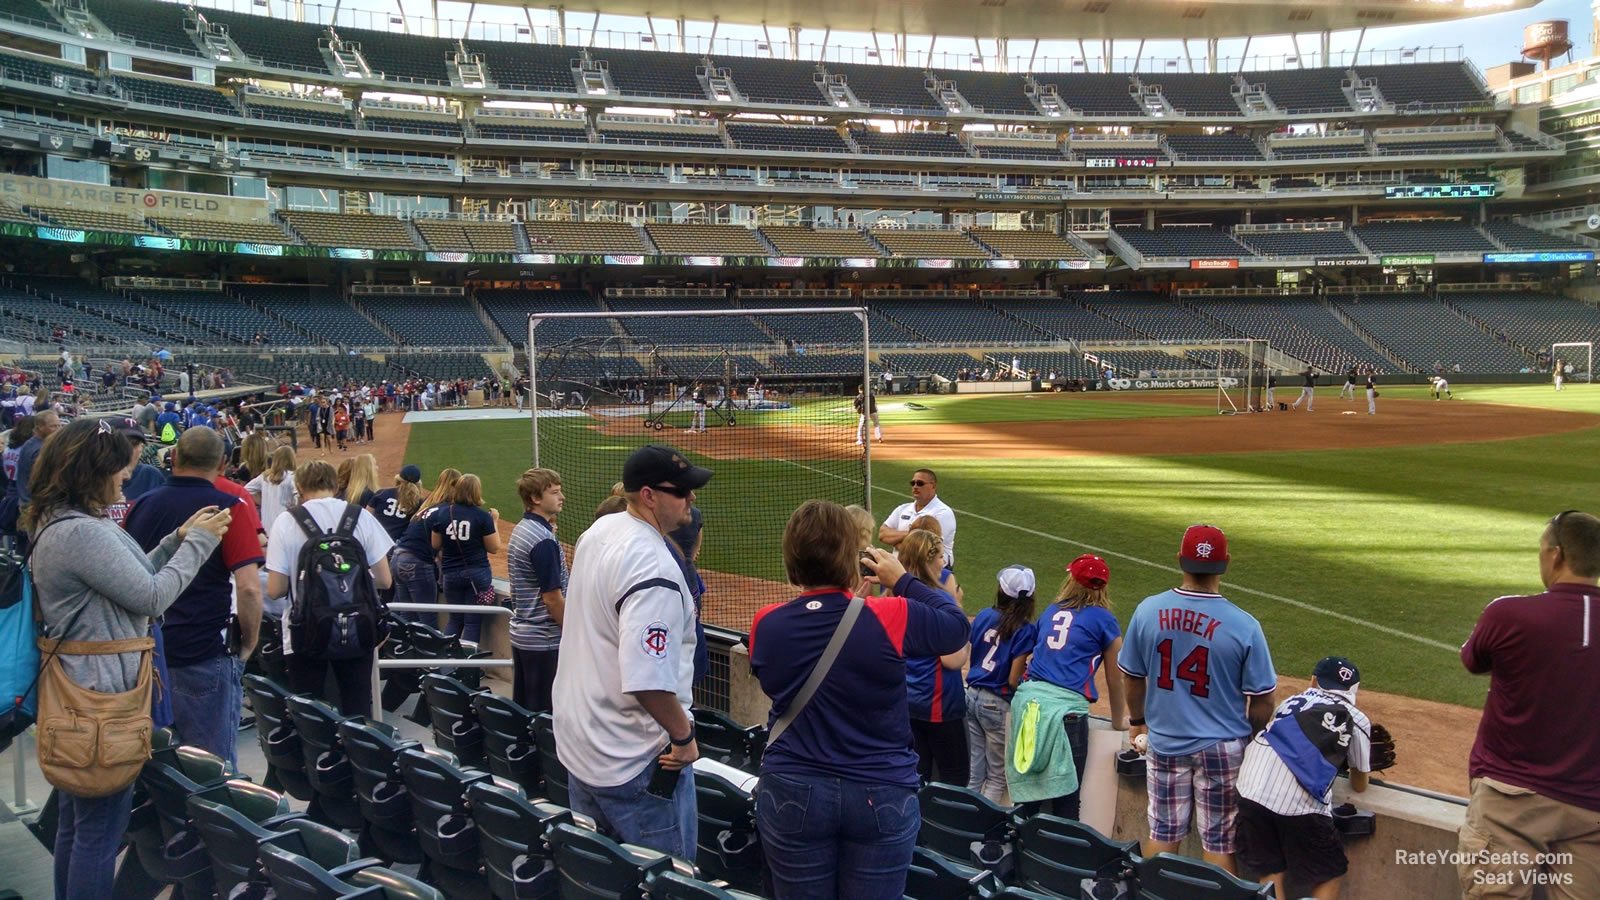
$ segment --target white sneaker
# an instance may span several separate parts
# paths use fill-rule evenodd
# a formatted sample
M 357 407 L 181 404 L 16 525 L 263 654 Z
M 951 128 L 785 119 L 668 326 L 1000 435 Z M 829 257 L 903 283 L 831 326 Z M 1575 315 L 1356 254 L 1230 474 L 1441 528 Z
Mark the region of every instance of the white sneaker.
M 864 441 L 859 439 L 854 442 L 854 444 L 860 446 L 858 445 L 863 445 Z

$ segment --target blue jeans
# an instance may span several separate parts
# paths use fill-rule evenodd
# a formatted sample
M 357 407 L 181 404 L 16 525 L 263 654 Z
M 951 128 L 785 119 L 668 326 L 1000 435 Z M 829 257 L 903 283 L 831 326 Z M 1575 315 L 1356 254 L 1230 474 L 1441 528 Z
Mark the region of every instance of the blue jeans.
M 604 788 L 587 785 L 575 777 L 569 777 L 569 802 L 572 810 L 595 820 L 600 830 L 621 842 L 635 844 L 663 852 L 692 863 L 696 854 L 698 824 L 693 771 L 691 767 L 683 770 L 670 800 L 649 794 L 646 789 L 655 767 L 653 761 L 640 774 L 618 786 Z
M 58 900 L 78 900 L 82 898 L 112 898 L 116 858 L 123 842 L 129 821 L 133 788 L 129 787 L 108 797 L 88 799 L 75 797 L 63 791 L 57 792 L 59 817 L 54 847 L 54 868 L 55 896 Z
M 844 898 L 851 900 L 898 900 L 904 895 L 907 874 L 920 826 L 920 807 L 913 787 L 859 782 L 823 776 L 762 772 L 757 788 L 757 824 L 777 900 Z
M 432 559 L 419 556 L 409 551 L 397 550 L 392 558 L 394 590 L 392 603 L 436 604 L 438 590 L 434 563 Z M 416 612 L 399 612 L 399 616 L 407 621 L 425 621 L 424 614 Z M 427 621 L 427 624 L 434 625 L 436 621 Z
M 1004 801 L 1007 788 L 1005 760 L 1005 747 L 1007 738 L 1006 717 L 1010 704 L 992 691 L 970 686 L 966 693 L 966 712 L 965 717 L 968 740 L 969 768 L 968 788 L 997 803 Z
M 453 605 L 476 605 L 478 590 L 492 587 L 493 577 L 491 570 L 486 568 L 454 572 L 447 572 L 444 576 L 444 587 L 445 603 Z M 450 613 L 446 633 L 452 635 L 460 635 L 462 640 L 476 644 L 479 640 L 483 615 Z
M 174 725 L 183 744 L 197 746 L 225 760 L 230 771 L 237 771 L 235 745 L 241 715 L 243 662 L 235 656 L 225 654 L 193 665 L 168 667 L 171 684 Z

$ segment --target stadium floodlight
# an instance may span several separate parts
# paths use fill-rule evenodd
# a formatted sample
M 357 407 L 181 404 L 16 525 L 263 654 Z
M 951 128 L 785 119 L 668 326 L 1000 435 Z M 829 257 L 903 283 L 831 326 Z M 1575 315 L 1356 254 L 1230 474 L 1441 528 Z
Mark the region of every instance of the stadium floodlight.
M 1593 365 L 1593 342 L 1560 342 L 1551 344 L 1551 364 L 1562 372 L 1565 383 L 1592 383 Z
M 696 566 L 708 586 L 703 618 L 709 623 L 744 631 L 759 608 L 791 597 L 782 558 L 782 534 L 790 514 L 805 500 L 823 499 L 871 508 L 871 441 L 857 445 L 858 417 L 853 404 L 858 388 L 872 389 L 867 309 L 837 306 L 769 309 L 740 308 L 531 313 L 527 325 L 533 462 L 560 472 L 566 504 L 559 521 L 563 541 L 575 542 L 620 478 L 626 455 L 647 444 L 668 444 L 717 474 L 697 495 L 708 536 Z M 770 331 L 784 331 L 784 320 L 828 339 L 792 352 L 775 341 L 732 347 L 723 339 L 740 317 L 749 317 Z M 879 412 L 887 412 L 886 397 L 878 397 Z M 697 384 L 706 404 L 694 402 Z

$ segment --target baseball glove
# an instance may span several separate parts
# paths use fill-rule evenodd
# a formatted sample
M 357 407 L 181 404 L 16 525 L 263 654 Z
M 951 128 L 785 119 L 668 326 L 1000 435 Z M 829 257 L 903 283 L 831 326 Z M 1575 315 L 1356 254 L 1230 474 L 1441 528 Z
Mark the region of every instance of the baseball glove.
M 1388 730 L 1381 725 L 1374 723 L 1371 728 L 1370 743 L 1370 771 L 1376 772 L 1385 770 L 1396 764 L 1395 747 L 1394 741 Z

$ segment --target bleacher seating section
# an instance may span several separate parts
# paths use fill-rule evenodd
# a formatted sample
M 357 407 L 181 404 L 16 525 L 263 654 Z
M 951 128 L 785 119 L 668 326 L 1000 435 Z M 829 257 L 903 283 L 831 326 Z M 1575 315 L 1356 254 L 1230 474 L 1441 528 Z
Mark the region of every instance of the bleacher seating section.
M 309 243 L 316 246 L 370 248 L 379 249 L 416 249 L 416 244 L 403 221 L 389 216 L 355 215 L 297 210 L 280 211 L 281 218 Z
M 892 372 L 915 377 L 937 375 L 954 380 L 962 369 L 982 369 L 984 365 L 981 360 L 971 355 L 962 353 L 886 353 L 880 355 L 879 363 Z
M 515 233 L 516 226 L 508 222 L 477 222 L 466 220 L 444 220 L 418 219 L 413 222 L 430 247 L 441 250 L 512 253 L 520 252 Z
M 1263 159 L 1263 155 L 1253 139 L 1247 135 L 1233 134 L 1168 134 L 1166 141 L 1175 158 L 1181 160 L 1242 160 L 1255 161 Z
M 1259 255 L 1268 257 L 1287 256 L 1350 256 L 1359 255 L 1359 251 L 1350 239 L 1348 232 L 1341 231 L 1288 231 L 1266 232 L 1239 232 L 1234 235 Z
M 1096 378 L 1100 374 L 1095 365 L 1083 358 L 1082 354 L 1057 351 L 1020 351 L 1012 354 L 1025 370 L 1039 372 L 1042 377 L 1047 377 L 1053 372 L 1062 379 L 1077 378 Z
M 1484 228 L 1490 235 L 1513 251 L 1579 250 L 1587 248 L 1573 240 L 1541 230 L 1510 222 L 1489 222 Z
M 1145 338 L 1159 340 L 1204 339 L 1209 340 L 1237 339 L 1239 335 L 1171 300 L 1157 295 L 1134 292 L 1081 293 L 1078 298 L 1089 308 L 1115 321 L 1125 324 Z
M 843 75 L 850 91 L 862 104 L 873 108 L 936 115 L 948 113 L 925 87 L 926 76 L 922 69 L 828 62 L 824 66 L 830 75 Z
M 336 31 L 342 40 L 359 44 L 361 55 L 375 73 L 381 72 L 385 79 L 409 81 L 448 86 L 451 82 L 448 67 L 448 59 L 457 49 L 457 40 L 394 32 L 340 27 Z
M 1228 233 L 1213 228 L 1195 227 L 1171 227 L 1150 231 L 1140 227 L 1116 226 L 1114 231 L 1145 257 L 1242 258 L 1252 256 L 1249 250 L 1232 239 Z
M 239 117 L 241 113 L 228 96 L 218 89 L 174 80 L 120 75 L 115 75 L 111 78 L 120 88 L 125 99 L 130 102 L 197 111 L 220 116 Z
M 956 231 L 932 231 L 909 229 L 873 229 L 870 235 L 880 243 L 894 256 L 917 258 L 990 258 L 990 254 L 967 237 L 964 233 Z
M 279 106 L 264 103 L 247 106 L 247 112 L 251 118 L 292 123 L 317 127 L 338 128 L 355 128 L 354 123 L 345 111 L 335 112 L 331 110 L 313 109 L 303 107 Z
M 1342 324 L 1325 306 L 1314 300 L 1291 298 L 1217 300 L 1206 298 L 1199 298 L 1189 302 L 1198 310 L 1222 321 L 1243 336 L 1268 340 L 1271 347 L 1325 371 L 1342 372 L 1352 365 L 1373 366 L 1379 373 L 1394 369 L 1393 365 Z
M 1548 294 L 1507 291 L 1442 294 L 1441 298 L 1462 312 L 1493 330 L 1503 333 L 1515 344 L 1532 351 L 1548 350 L 1553 343 L 1578 342 L 1600 342 L 1600 309 L 1572 299 Z
M 970 156 L 965 145 L 953 134 L 929 132 L 888 133 L 869 129 L 853 130 L 850 135 L 865 153 L 894 155 L 958 157 L 964 158 Z
M 1505 152 L 1498 139 L 1492 136 L 1477 138 L 1465 138 L 1453 140 L 1405 141 L 1383 141 L 1377 144 L 1378 154 L 1413 156 L 1424 155 L 1465 154 L 1497 153 Z
M 752 150 L 778 150 L 788 152 L 799 152 L 848 153 L 849 149 L 835 129 L 811 126 L 783 126 L 730 123 L 726 126 L 728 134 L 734 148 Z
M 718 57 L 713 60 L 714 66 L 731 70 L 733 84 L 743 99 L 752 103 L 826 105 L 826 100 L 813 80 L 818 68 L 814 63 L 752 57 Z
M 190 53 L 196 52 L 194 45 L 183 29 L 183 8 L 148 0 L 91 0 L 87 5 L 90 12 L 116 36 L 157 48 L 171 48 Z
M 1498 248 L 1469 224 L 1457 222 L 1419 222 L 1383 221 L 1368 223 L 1354 228 L 1356 236 L 1374 252 L 1392 254 L 1463 253 L 1495 252 Z
M 615 144 L 658 145 L 712 148 L 723 148 L 725 144 L 719 131 L 705 129 L 653 130 L 616 127 L 603 123 L 599 132 L 602 142 Z
M 458 121 L 439 119 L 399 117 L 363 112 L 361 119 L 364 126 L 370 130 L 419 135 L 451 137 L 459 138 L 463 134 L 462 124 Z
M 968 234 L 999 254 L 1002 259 L 1083 259 L 1085 255 L 1078 247 L 1060 236 L 1048 231 L 1024 230 L 972 229 Z
M 478 299 L 499 328 L 514 344 L 523 345 L 527 341 L 528 316 L 535 312 L 597 312 L 601 309 L 593 296 L 583 291 L 528 291 L 512 289 L 479 290 Z M 541 322 L 536 331 L 537 341 L 541 349 L 576 338 L 604 338 L 616 335 L 608 319 L 549 319 Z
M 1157 86 L 1173 109 L 1184 114 L 1195 116 L 1241 115 L 1240 109 L 1231 92 L 1236 82 L 1232 74 L 1169 73 L 1160 75 L 1142 75 L 1141 79 L 1147 87 Z
M 318 42 L 325 34 L 324 27 L 316 24 L 215 9 L 209 6 L 200 6 L 197 11 L 207 22 L 225 27 L 230 38 L 249 56 L 261 60 L 269 66 L 327 74 L 330 68 L 318 49 Z
M 119 212 L 73 207 L 60 207 L 33 206 L 25 208 L 41 220 L 60 227 L 130 233 L 147 234 L 154 231 L 143 218 Z
M 1029 323 L 1060 339 L 1083 342 L 1133 340 L 1142 339 L 1139 335 L 1122 323 L 1114 322 L 1084 306 L 1079 297 L 1096 297 L 1102 294 L 1091 292 L 1080 295 L 1072 295 L 1064 299 L 1034 299 L 1024 298 L 996 300 L 993 304 L 999 310 Z
M 1336 111 L 1347 112 L 1353 109 L 1342 87 L 1344 70 L 1321 69 L 1262 71 L 1240 73 L 1247 84 L 1263 84 L 1269 98 L 1278 109 L 1288 114 Z
M 803 226 L 768 226 L 761 227 L 762 233 L 777 249 L 779 255 L 786 257 L 818 257 L 875 258 L 884 255 L 857 229 L 814 229 Z
M 1334 299 L 1341 310 L 1382 344 L 1405 360 L 1417 371 L 1432 372 L 1436 363 L 1442 363 L 1447 371 L 1458 363 L 1465 373 L 1514 372 L 1530 364 L 1530 360 L 1512 347 L 1463 320 L 1442 303 L 1427 297 L 1362 296 L 1354 298 L 1341 296 Z
M 418 346 L 481 346 L 498 344 L 499 340 L 490 334 L 479 317 L 469 298 L 444 296 L 407 296 L 373 295 L 353 298 L 368 313 L 388 326 L 406 344 Z
M 1127 74 L 1097 73 L 1089 74 L 1075 73 L 1070 75 L 1042 74 L 1035 76 L 1035 82 L 1041 85 L 1055 84 L 1063 105 L 1090 115 L 1139 115 L 1143 110 L 1129 92 L 1132 82 Z
M 284 230 L 272 221 L 250 221 L 241 219 L 217 220 L 176 215 L 165 215 L 151 214 L 147 219 L 165 230 L 182 238 L 187 238 L 272 244 L 288 244 L 294 242 Z
M 114 322 L 109 318 L 88 309 L 57 302 L 48 296 L 48 287 L 34 286 L 43 296 L 30 293 L 24 289 L 30 286 L 25 280 L 19 279 L 17 288 L 0 288 L 0 315 L 7 317 L 0 320 L 0 327 L 19 330 L 23 336 L 42 342 L 49 340 L 54 328 L 58 326 L 66 329 L 70 334 L 90 341 L 118 343 L 128 340 L 145 341 L 149 336 L 139 331 L 131 331 L 127 325 Z
M 319 285 L 231 284 L 226 288 L 244 300 L 299 327 L 309 334 L 338 345 L 354 347 L 373 347 L 393 344 L 392 340 L 341 297 L 336 289 Z
M 49 61 L 39 57 L 12 52 L 0 52 L 0 69 L 5 70 L 6 77 L 37 83 L 50 84 L 56 75 L 61 75 L 80 78 L 93 78 L 92 73 L 82 67 L 71 65 L 62 60 Z
M 572 93 L 577 90 L 571 63 L 580 55 L 576 48 L 552 45 L 490 41 L 473 41 L 472 48 L 484 54 L 488 77 L 501 89 Z
M 43 27 L 56 31 L 64 30 L 61 26 L 37 0 L 3 0 L 0 4 L 0 12 L 36 27 Z
M 681 98 L 703 100 L 707 98 L 706 88 L 698 80 L 697 68 L 702 65 L 700 57 L 693 54 L 657 51 L 638 51 L 607 49 L 590 49 L 589 54 L 592 59 L 606 61 L 611 84 L 622 95 Z
M 750 318 L 741 316 L 718 317 L 630 318 L 617 320 L 628 333 L 642 340 L 663 344 L 709 345 L 771 344 L 774 340 Z M 653 298 L 606 298 L 606 304 L 613 312 L 645 312 L 682 305 L 688 302 L 700 309 L 733 308 L 731 302 L 696 298 L 691 301 Z
M 207 327 L 215 335 L 220 335 L 222 339 L 212 338 L 213 343 L 249 343 L 256 333 L 263 333 L 276 345 L 290 345 L 311 343 L 306 337 L 284 323 L 222 293 L 182 290 L 139 290 L 135 295 L 174 316 L 179 316 Z
M 926 340 L 942 343 L 1025 342 L 1047 341 L 1049 337 L 1024 322 L 1005 316 L 986 306 L 969 300 L 941 299 L 876 299 L 869 302 L 873 311 L 902 325 Z
M 1312 159 L 1360 156 L 1370 156 L 1369 151 L 1364 138 L 1357 137 L 1339 141 L 1321 141 L 1310 144 L 1292 143 L 1279 143 L 1270 145 L 1274 159 Z
M 806 314 L 758 316 L 752 317 L 778 338 L 802 346 L 825 344 L 855 343 L 859 345 L 861 333 L 859 321 L 849 315 L 817 313 Z M 828 307 L 849 305 L 852 301 L 828 299 L 806 300 L 753 298 L 737 301 L 741 308 L 791 309 Z M 889 343 L 908 343 L 918 341 L 917 337 L 878 317 L 871 322 L 871 340 L 874 345 Z M 788 363 L 790 370 L 813 372 L 801 358 Z
M 1033 141 L 1027 142 L 1018 141 L 1002 143 L 979 143 L 975 141 L 972 148 L 979 157 L 1001 159 L 1035 159 L 1058 160 L 1062 159 L 1060 144 Z
M 959 94 L 977 111 L 1001 114 L 1037 115 L 1038 111 L 1025 94 L 1023 76 L 1011 74 L 954 70 L 933 70 L 933 74 L 941 81 L 954 81 Z
M 1375 79 L 1384 99 L 1402 108 L 1409 104 L 1436 105 L 1488 105 L 1492 103 L 1484 88 L 1470 71 L 1466 62 L 1449 63 L 1415 63 L 1391 65 L 1358 65 L 1354 69 L 1360 79 Z
M 595 222 L 589 223 L 535 220 L 523 224 L 532 253 L 644 254 L 649 253 L 634 226 L 619 223 Z
M 114 293 L 74 278 L 37 276 L 19 276 L 13 279 L 18 285 L 32 288 L 40 294 L 47 294 L 64 304 L 73 305 L 111 321 L 138 329 L 146 334 L 128 336 L 136 340 L 148 340 L 151 335 L 178 343 L 219 343 L 218 336 L 202 327 L 186 322 L 120 293 Z
M 553 121 L 530 124 L 518 120 L 488 117 L 472 121 L 479 137 L 494 140 L 585 142 L 589 140 L 589 134 L 583 122 L 566 120 L 568 124 L 558 125 Z
M 671 225 L 649 225 L 645 230 L 662 253 L 672 255 L 757 256 L 762 257 L 770 255 L 770 251 L 754 230 L 740 226 L 675 224 Z

